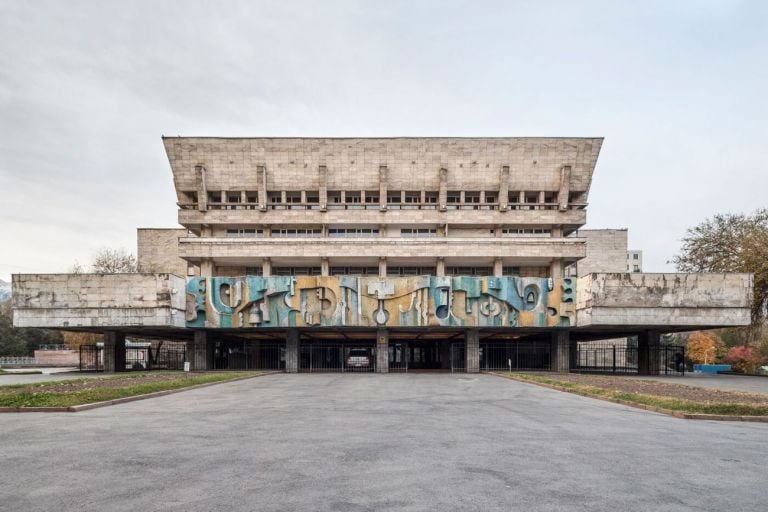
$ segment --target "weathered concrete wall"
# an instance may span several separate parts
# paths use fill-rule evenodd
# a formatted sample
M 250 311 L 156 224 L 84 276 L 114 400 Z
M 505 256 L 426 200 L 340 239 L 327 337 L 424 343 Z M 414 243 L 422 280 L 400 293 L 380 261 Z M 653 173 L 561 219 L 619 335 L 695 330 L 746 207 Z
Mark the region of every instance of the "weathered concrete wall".
M 570 191 L 589 191 L 593 171 L 602 143 L 602 138 L 292 138 L 248 138 L 166 137 L 164 142 L 180 201 L 185 201 L 180 192 L 198 190 L 194 166 L 203 165 L 207 169 L 207 190 L 259 190 L 258 165 L 266 166 L 267 189 L 272 190 L 319 189 L 321 179 L 320 166 L 327 166 L 328 190 L 378 190 L 381 165 L 387 165 L 388 190 L 438 190 L 440 183 L 440 169 L 445 167 L 448 190 L 494 190 L 499 186 L 501 166 L 509 166 L 509 190 L 559 190 L 562 165 L 571 165 Z
M 627 271 L 628 235 L 627 229 L 597 229 L 591 230 L 580 229 L 575 236 L 586 240 L 586 257 L 580 260 L 575 264 L 578 276 L 584 276 L 591 273 L 598 272 L 622 273 Z
M 752 276 L 748 274 L 695 274 L 601 273 L 578 278 L 576 289 L 577 327 L 614 326 L 687 326 L 694 327 L 748 325 L 750 321 L 750 307 L 752 296 Z
M 138 271 L 144 273 L 168 273 L 183 276 L 187 276 L 187 262 L 179 257 L 179 238 L 187 235 L 187 230 L 182 228 L 157 229 L 141 228 L 137 230 L 137 247 Z
M 86 327 L 113 327 L 130 326 L 153 327 L 184 327 L 185 293 L 185 279 L 171 274 L 17 274 L 12 277 L 14 325 L 18 327 L 57 327 L 61 328 Z

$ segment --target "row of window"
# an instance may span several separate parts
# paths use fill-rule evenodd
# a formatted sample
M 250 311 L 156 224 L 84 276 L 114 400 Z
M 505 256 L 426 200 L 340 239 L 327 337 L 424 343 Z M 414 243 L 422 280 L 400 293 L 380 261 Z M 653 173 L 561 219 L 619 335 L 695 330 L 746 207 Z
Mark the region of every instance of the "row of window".
M 299 204 L 316 205 L 320 203 L 320 195 L 318 191 L 294 191 L 276 191 L 267 193 L 267 205 L 295 205 Z M 440 193 L 433 191 L 391 191 L 387 193 L 387 205 L 395 208 L 400 205 L 437 204 Z M 380 195 L 378 191 L 327 191 L 328 205 L 339 204 L 379 204 Z M 464 191 L 462 200 L 462 191 L 447 191 L 446 204 L 498 204 L 499 195 L 498 191 Z M 258 204 L 258 193 L 254 191 L 208 191 L 207 196 L 209 205 L 226 204 L 234 205 L 243 204 Z M 558 191 L 508 191 L 507 202 L 513 204 L 556 204 L 558 200 Z M 198 194 L 194 191 L 183 192 L 188 203 L 198 203 Z M 569 195 L 569 202 L 580 202 L 583 193 L 574 192 Z
M 281 228 L 271 230 L 271 236 L 276 238 L 313 237 L 323 237 L 321 228 Z M 328 228 L 328 237 L 364 237 L 379 236 L 380 232 L 379 228 Z M 502 236 L 537 237 L 551 237 L 551 229 L 537 228 L 502 228 Z M 264 233 L 263 229 L 249 228 L 226 229 L 226 238 L 239 238 L 262 237 Z M 417 237 L 432 237 L 437 236 L 437 230 L 433 228 L 402 228 L 400 232 L 402 237 L 410 238 Z M 490 228 L 489 235 L 495 235 L 495 230 Z
M 370 276 L 374 277 L 379 275 L 379 267 L 335 266 L 329 268 L 331 277 L 344 275 L 353 276 Z M 410 266 L 392 266 L 387 268 L 387 276 L 403 276 L 436 275 L 436 267 Z M 477 267 L 469 266 L 447 266 L 445 270 L 445 276 L 489 276 L 493 274 L 493 268 L 484 266 Z M 314 266 L 309 267 L 272 267 L 272 275 L 279 276 L 321 276 L 321 268 Z M 520 272 L 520 267 L 504 266 L 502 270 L 502 276 L 518 276 Z M 245 275 L 262 276 L 263 272 L 262 267 L 246 267 Z

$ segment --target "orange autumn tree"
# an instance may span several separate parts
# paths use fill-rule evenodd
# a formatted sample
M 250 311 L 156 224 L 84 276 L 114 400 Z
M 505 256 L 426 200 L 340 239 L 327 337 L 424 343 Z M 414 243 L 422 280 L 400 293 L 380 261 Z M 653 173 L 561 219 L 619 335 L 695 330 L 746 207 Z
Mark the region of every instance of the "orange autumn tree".
M 726 352 L 726 348 L 724 343 L 716 333 L 698 331 L 691 334 L 687 342 L 686 354 L 691 361 L 698 364 L 709 363 L 713 363 L 722 359 Z

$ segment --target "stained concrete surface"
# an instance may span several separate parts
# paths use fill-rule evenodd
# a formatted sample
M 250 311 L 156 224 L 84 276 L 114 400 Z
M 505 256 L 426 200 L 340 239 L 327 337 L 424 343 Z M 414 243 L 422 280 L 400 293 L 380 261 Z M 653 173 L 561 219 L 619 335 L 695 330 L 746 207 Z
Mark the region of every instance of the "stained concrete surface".
M 0 416 L 0 509 L 29 511 L 146 510 L 196 511 L 295 510 L 345 511 L 416 510 L 578 510 L 731 511 L 764 509 L 768 499 L 765 455 L 768 451 L 768 424 L 687 421 L 486 375 L 417 374 L 355 375 L 322 374 L 278 374 L 75 414 L 7 414 Z

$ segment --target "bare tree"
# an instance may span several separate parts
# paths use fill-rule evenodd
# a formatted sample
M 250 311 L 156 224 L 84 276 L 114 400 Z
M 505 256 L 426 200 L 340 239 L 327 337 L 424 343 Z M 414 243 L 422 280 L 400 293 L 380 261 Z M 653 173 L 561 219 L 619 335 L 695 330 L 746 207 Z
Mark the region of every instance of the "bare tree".
M 121 273 L 137 273 L 137 260 L 135 256 L 127 251 L 123 248 L 117 249 L 113 249 L 104 247 L 96 253 L 90 266 L 90 271 L 94 273 L 110 274 Z M 73 268 L 74 273 L 78 273 L 82 272 L 82 267 L 77 262 Z M 79 272 L 74 270 L 79 269 Z

